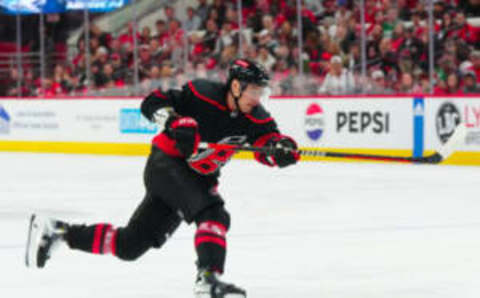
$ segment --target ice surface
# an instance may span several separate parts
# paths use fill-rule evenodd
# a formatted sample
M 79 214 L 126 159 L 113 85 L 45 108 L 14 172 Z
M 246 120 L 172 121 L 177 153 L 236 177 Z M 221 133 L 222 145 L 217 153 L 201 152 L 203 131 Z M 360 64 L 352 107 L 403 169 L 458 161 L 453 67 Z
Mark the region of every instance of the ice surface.
M 246 287 L 250 297 L 263 298 L 293 297 L 370 298 L 480 298 L 480 168 L 470 167 L 396 165 L 392 164 L 306 163 L 282 170 L 266 168 L 251 161 L 233 161 L 224 169 L 220 190 L 227 202 L 227 208 L 232 215 L 232 227 L 229 235 L 226 279 Z M 110 256 L 96 256 L 61 248 L 44 270 L 31 270 L 24 267 L 24 251 L 29 214 L 34 211 L 79 223 L 110 222 L 123 226 L 143 195 L 142 174 L 145 157 L 122 157 L 0 153 L 0 296 L 11 298 L 91 298 L 102 297 L 128 298 L 191 297 L 194 275 L 193 227 L 183 225 L 162 250 L 152 250 L 135 262 L 122 262 Z

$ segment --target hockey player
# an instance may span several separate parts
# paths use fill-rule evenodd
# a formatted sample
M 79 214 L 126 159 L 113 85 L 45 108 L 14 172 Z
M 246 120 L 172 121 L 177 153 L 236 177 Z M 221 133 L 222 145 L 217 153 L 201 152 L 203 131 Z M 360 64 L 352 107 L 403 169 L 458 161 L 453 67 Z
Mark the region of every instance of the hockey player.
M 230 223 L 230 216 L 224 206 L 224 202 L 217 190 L 219 170 L 235 153 L 229 150 L 199 149 L 199 142 L 246 144 L 256 146 L 271 146 L 275 148 L 273 155 L 269 156 L 263 153 L 255 153 L 256 160 L 265 165 L 283 167 L 296 163 L 299 157 L 295 140 L 280 133 L 274 120 L 262 107 L 260 100 L 268 84 L 269 76 L 259 64 L 246 59 L 237 59 L 232 62 L 226 84 L 202 80 L 191 81 L 184 85 L 182 90 L 155 91 L 146 97 L 141 105 L 142 115 L 161 126 L 162 132 L 153 139 L 151 151 L 144 172 L 145 196 L 126 226 L 116 228 L 109 224 L 78 225 L 32 215 L 30 225 L 26 260 L 27 266 L 42 268 L 51 256 L 53 249 L 63 241 L 71 248 L 96 254 L 111 254 L 123 260 L 135 260 L 151 248 L 160 248 L 183 221 L 196 224 L 197 228 L 194 238 L 197 260 L 198 273 L 194 287 L 195 297 L 202 298 L 233 297 L 246 297 L 246 291 L 238 286 L 221 281 L 218 277 L 223 273 L 226 253 L 226 236 Z

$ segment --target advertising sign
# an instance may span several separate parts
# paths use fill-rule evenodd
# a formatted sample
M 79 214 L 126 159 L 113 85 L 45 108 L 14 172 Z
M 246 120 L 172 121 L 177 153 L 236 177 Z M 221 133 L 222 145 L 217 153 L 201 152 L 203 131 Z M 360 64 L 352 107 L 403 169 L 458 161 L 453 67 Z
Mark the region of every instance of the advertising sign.
M 456 98 L 448 97 L 450 98 L 434 98 L 426 102 L 427 109 L 426 122 L 426 146 L 430 149 L 434 149 L 444 144 L 453 133 L 457 125 L 462 121 L 467 128 L 467 134 L 465 138 L 458 147 L 459 150 L 472 151 L 480 151 L 480 100 L 475 98 L 470 98 L 466 97 Z
M 353 98 L 327 99 L 305 99 L 300 100 L 273 99 L 269 106 L 270 111 L 277 121 L 281 130 L 294 136 L 301 146 L 311 147 L 360 148 L 411 149 L 413 140 L 412 133 L 413 128 L 411 98 L 395 99 L 383 98 L 372 100 Z

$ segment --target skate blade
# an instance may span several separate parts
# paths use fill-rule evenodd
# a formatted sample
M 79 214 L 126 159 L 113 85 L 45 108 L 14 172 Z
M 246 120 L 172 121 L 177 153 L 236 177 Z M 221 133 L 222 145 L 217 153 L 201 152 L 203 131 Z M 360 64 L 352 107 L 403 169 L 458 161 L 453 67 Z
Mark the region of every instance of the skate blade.
M 228 293 L 221 296 L 224 298 L 246 298 L 246 295 L 238 293 Z M 210 292 L 198 292 L 196 293 L 195 294 L 195 298 L 212 298 Z
M 38 248 L 40 242 L 42 238 L 42 228 L 44 225 L 43 220 L 37 216 L 38 215 L 33 214 L 30 219 L 29 229 L 27 243 L 26 248 L 25 263 L 27 267 L 32 268 L 38 268 L 37 260 Z

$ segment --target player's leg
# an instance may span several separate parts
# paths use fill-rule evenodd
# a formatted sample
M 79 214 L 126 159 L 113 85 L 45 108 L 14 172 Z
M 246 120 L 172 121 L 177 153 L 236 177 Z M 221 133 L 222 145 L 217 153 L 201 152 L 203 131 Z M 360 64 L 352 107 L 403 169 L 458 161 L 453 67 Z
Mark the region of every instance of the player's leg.
M 234 297 L 233 293 L 240 297 L 245 297 L 245 291 L 231 284 L 221 282 L 218 277 L 223 273 L 226 253 L 226 236 L 230 223 L 230 216 L 224 208 L 224 201 L 216 190 L 217 179 L 206 176 L 202 176 L 192 171 L 184 161 L 166 156 L 161 152 L 153 152 L 152 157 L 155 161 L 146 173 L 147 188 L 151 189 L 154 194 L 161 197 L 171 208 L 179 213 L 187 223 L 195 222 L 197 226 L 194 242 L 198 258 L 197 263 L 199 271 L 195 288 L 195 297 L 217 297 L 212 295 L 216 290 L 221 297 Z M 161 177 L 161 183 L 156 183 L 151 177 Z
M 112 254 L 123 260 L 130 261 L 134 260 L 142 255 L 149 249 L 153 247 L 161 247 L 167 239 L 177 228 L 181 222 L 181 218 L 170 208 L 160 200 L 154 198 L 148 194 L 138 207 L 125 227 L 115 228 L 109 224 L 79 225 L 71 225 L 68 230 L 64 238 L 70 248 L 92 253 L 97 254 Z
M 197 230 L 195 234 L 195 246 L 198 258 L 197 264 L 198 268 L 197 278 L 194 289 L 195 296 L 198 298 L 224 297 L 246 297 L 246 291 L 243 289 L 233 284 L 224 282 L 219 279 L 224 270 L 227 245 L 226 235 L 230 225 L 230 215 L 224 208 L 223 203 L 206 208 L 195 216 L 195 221 L 197 225 Z
M 130 261 L 136 259 L 152 247 L 161 247 L 170 234 L 174 232 L 181 222 L 181 218 L 160 200 L 152 198 L 148 193 L 145 198 L 135 211 L 127 226 L 118 228 L 108 223 L 100 223 L 89 225 L 81 225 L 69 224 L 59 221 L 33 215 L 30 226 L 26 262 L 28 267 L 43 267 L 57 245 L 64 240 L 70 248 L 96 254 L 111 254 L 121 259 Z

